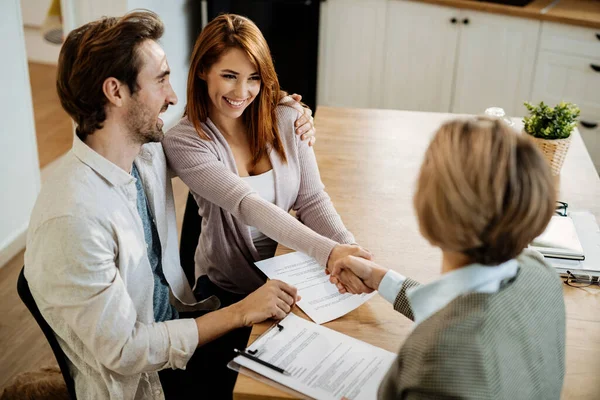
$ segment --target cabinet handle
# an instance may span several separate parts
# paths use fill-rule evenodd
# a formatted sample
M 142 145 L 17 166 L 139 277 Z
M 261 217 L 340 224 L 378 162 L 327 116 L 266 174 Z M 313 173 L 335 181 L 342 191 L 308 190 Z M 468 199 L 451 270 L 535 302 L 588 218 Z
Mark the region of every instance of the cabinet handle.
M 594 64 L 590 64 L 590 66 L 594 71 L 599 72 L 600 72 L 600 65 Z
M 450 22 L 453 24 L 456 24 L 457 22 L 457 18 L 451 18 Z
M 581 125 L 586 128 L 591 129 L 593 129 L 597 127 L 598 125 L 598 123 L 593 122 L 589 122 L 581 120 L 580 121 Z
M 468 20 L 470 19 L 466 18 L 462 20 L 463 24 L 468 25 L 470 21 Z

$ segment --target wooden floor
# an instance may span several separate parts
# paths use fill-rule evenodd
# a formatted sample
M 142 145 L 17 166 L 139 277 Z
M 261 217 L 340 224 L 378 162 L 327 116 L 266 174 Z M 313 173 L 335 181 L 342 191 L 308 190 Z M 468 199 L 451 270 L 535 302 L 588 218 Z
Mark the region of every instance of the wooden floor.
M 53 65 L 29 63 L 29 72 L 31 85 L 37 143 L 40 168 L 43 168 L 66 152 L 71 148 L 73 139 L 73 133 L 71 120 L 67 113 L 62 109 L 56 90 L 56 77 L 57 67 Z
M 37 324 L 33 318 L 19 298 L 16 289 L 16 284 L 19 273 L 23 265 L 24 252 L 21 252 L 6 265 L 0 269 L 0 334 L 0 394 L 10 378 L 22 372 L 39 369 L 43 366 L 56 365 L 51 349 Z M 173 180 L 178 227 L 180 233 L 188 190 L 186 186 L 177 178 Z

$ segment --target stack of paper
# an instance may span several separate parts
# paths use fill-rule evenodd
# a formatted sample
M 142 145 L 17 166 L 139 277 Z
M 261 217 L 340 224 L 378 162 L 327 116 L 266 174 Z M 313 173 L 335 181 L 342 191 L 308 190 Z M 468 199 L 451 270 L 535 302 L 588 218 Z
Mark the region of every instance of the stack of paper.
M 240 355 L 230 363 L 230 368 L 236 369 L 236 364 L 243 366 L 269 379 L 313 398 L 338 400 L 344 397 L 353 400 L 370 400 L 376 398 L 379 385 L 397 355 L 382 349 L 303 319 L 291 313 L 279 323 L 280 329 L 276 325 L 255 341 L 246 351 L 263 361 L 286 371 L 281 373 Z
M 559 273 L 565 273 L 567 270 L 573 273 L 586 273 L 593 276 L 600 276 L 600 229 L 597 224 L 595 216 L 588 211 L 573 211 L 569 213 L 575 227 L 577 235 L 582 245 L 585 256 L 585 260 L 581 260 L 550 258 L 546 257 L 546 259 Z
M 585 260 L 583 248 L 579 240 L 575 226 L 571 217 L 553 216 L 545 231 L 533 241 L 530 247 L 538 251 L 546 257 L 576 260 Z

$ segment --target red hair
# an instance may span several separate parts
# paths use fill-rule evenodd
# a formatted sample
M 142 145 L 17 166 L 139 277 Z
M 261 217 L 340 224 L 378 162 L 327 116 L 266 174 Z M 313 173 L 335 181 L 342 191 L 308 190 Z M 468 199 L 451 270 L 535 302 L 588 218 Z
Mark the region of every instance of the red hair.
M 259 95 L 244 112 L 243 117 L 249 136 L 254 165 L 268 154 L 268 144 L 272 147 L 285 163 L 286 159 L 285 152 L 277 127 L 276 108 L 280 98 L 280 87 L 267 42 L 258 28 L 250 19 L 234 14 L 223 14 L 214 19 L 203 29 L 196 42 L 193 50 L 187 85 L 187 104 L 184 112 L 202 139 L 210 140 L 203 131 L 200 124 L 207 121 L 210 101 L 206 81 L 202 79 L 225 52 L 232 48 L 237 48 L 245 52 L 257 70 L 261 80 L 261 89 Z

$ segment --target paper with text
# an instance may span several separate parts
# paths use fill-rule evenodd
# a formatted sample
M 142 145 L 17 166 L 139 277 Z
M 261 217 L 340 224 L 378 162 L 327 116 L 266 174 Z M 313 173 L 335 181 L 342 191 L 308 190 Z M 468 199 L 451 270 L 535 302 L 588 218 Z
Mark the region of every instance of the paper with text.
M 336 286 L 329 282 L 329 276 L 325 273 L 325 269 L 318 264 L 316 260 L 301 252 L 295 252 L 254 263 L 268 278 L 280 280 L 296 287 L 302 299 L 297 304 L 312 320 L 319 324 L 328 322 L 342 316 L 355 309 L 373 297 L 376 293 L 357 295 L 347 294 L 340 294 Z
M 270 379 L 316 399 L 340 399 L 344 397 L 352 400 L 375 399 L 379 385 L 395 358 L 396 354 L 308 321 L 291 313 L 280 323 L 282 330 L 275 327 L 271 329 L 253 343 L 247 350 L 252 352 L 257 351 L 255 356 L 288 372 L 292 376 L 287 376 L 246 358 L 238 356 L 233 361 Z

